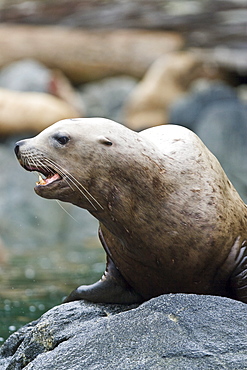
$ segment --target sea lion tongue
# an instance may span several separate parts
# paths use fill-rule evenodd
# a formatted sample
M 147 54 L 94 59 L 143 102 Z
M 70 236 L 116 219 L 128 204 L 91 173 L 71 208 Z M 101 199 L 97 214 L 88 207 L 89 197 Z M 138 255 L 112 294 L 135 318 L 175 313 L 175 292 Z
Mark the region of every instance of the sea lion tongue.
M 39 185 L 44 186 L 49 184 L 57 180 L 61 179 L 61 176 L 57 173 L 53 174 L 55 175 L 51 175 L 44 179 L 42 177 L 40 173 L 39 176 L 39 181 L 35 183 L 37 184 L 35 185 Z

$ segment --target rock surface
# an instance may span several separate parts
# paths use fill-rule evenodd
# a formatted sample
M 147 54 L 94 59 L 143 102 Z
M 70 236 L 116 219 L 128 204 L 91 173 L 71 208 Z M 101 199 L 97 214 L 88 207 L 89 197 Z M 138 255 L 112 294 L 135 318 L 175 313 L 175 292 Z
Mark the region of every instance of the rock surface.
M 115 77 L 109 77 L 101 80 L 88 83 L 80 86 L 78 91 L 79 91 L 81 100 L 84 104 L 85 116 L 88 117 L 102 117 L 109 118 L 118 122 L 126 124 L 125 119 L 124 107 L 127 100 L 130 95 L 137 84 L 137 80 L 131 77 L 125 76 L 117 76 Z
M 215 81 L 211 82 L 203 80 L 198 80 L 189 93 L 175 102 L 170 109 L 169 122 L 182 125 L 194 131 L 219 160 L 229 178 L 245 202 L 247 202 L 247 178 L 246 180 L 247 166 L 246 160 L 247 152 L 246 142 L 247 138 L 247 104 L 239 98 L 235 90 L 229 86 L 220 81 Z
M 55 307 L 43 315 L 40 319 L 25 326 L 17 332 L 10 336 L 0 350 L 0 366 L 2 370 L 21 369 L 45 370 L 52 369 L 66 370 L 71 369 L 182 369 L 196 370 L 221 369 L 247 369 L 247 346 L 246 339 L 247 325 L 244 319 L 247 314 L 247 304 L 220 297 L 179 294 L 170 294 L 153 299 L 136 308 L 132 306 L 120 306 L 75 302 Z
M 50 92 L 49 89 L 50 81 L 52 77 L 52 72 L 40 63 L 35 60 L 29 59 L 24 59 L 10 64 L 6 66 L 0 70 L 0 84 L 1 88 L 19 91 L 31 91 L 47 93 Z

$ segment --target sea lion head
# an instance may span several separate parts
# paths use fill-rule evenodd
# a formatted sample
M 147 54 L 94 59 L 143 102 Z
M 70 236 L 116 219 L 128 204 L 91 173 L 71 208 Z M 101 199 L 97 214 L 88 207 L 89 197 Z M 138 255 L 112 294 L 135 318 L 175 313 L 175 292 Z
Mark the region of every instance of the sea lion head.
M 39 196 L 50 199 L 56 199 L 74 204 L 90 211 L 101 211 L 109 201 L 110 194 L 114 186 L 114 180 L 120 177 L 123 170 L 126 183 L 132 178 L 132 170 L 131 161 L 138 161 L 137 156 L 133 157 L 137 143 L 146 150 L 146 140 L 140 138 L 138 134 L 121 125 L 109 120 L 100 118 L 79 119 L 68 119 L 59 121 L 46 129 L 33 138 L 22 140 L 16 143 L 15 152 L 20 163 L 27 171 L 36 171 L 39 175 L 39 179 L 34 189 Z

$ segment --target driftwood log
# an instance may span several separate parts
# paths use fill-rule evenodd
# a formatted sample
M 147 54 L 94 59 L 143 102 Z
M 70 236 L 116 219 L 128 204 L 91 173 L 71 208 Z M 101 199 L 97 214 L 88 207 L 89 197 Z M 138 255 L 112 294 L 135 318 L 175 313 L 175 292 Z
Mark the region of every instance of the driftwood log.
M 0 26 L 0 68 L 14 61 L 26 58 L 32 58 L 44 63 L 47 67 L 60 69 L 75 83 L 81 83 L 87 81 L 103 78 L 107 76 L 119 75 L 123 74 L 141 78 L 148 68 L 159 56 L 181 48 L 184 44 L 183 37 L 177 33 L 161 31 L 131 30 L 98 30 L 90 31 L 63 27 L 51 26 L 13 25 L 8 24 Z

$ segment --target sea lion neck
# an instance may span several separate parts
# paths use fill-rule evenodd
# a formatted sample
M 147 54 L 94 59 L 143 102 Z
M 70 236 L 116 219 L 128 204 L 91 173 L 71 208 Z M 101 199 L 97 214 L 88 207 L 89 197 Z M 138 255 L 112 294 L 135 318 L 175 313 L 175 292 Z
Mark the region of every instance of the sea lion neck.
M 149 153 L 146 149 L 145 154 L 140 153 L 133 158 L 128 157 L 124 159 L 128 165 L 121 167 L 116 167 L 106 174 L 111 180 L 104 187 L 96 192 L 101 194 L 99 201 L 104 208 L 88 211 L 103 224 L 109 230 L 115 235 L 121 237 L 121 239 L 133 237 L 139 234 L 138 230 L 146 227 L 157 218 L 161 219 L 159 210 L 162 209 L 162 205 L 171 195 L 175 190 L 177 185 L 169 181 L 164 163 L 160 162 L 160 154 L 157 152 L 155 156 L 153 151 Z M 150 196 L 155 193 L 155 197 Z

